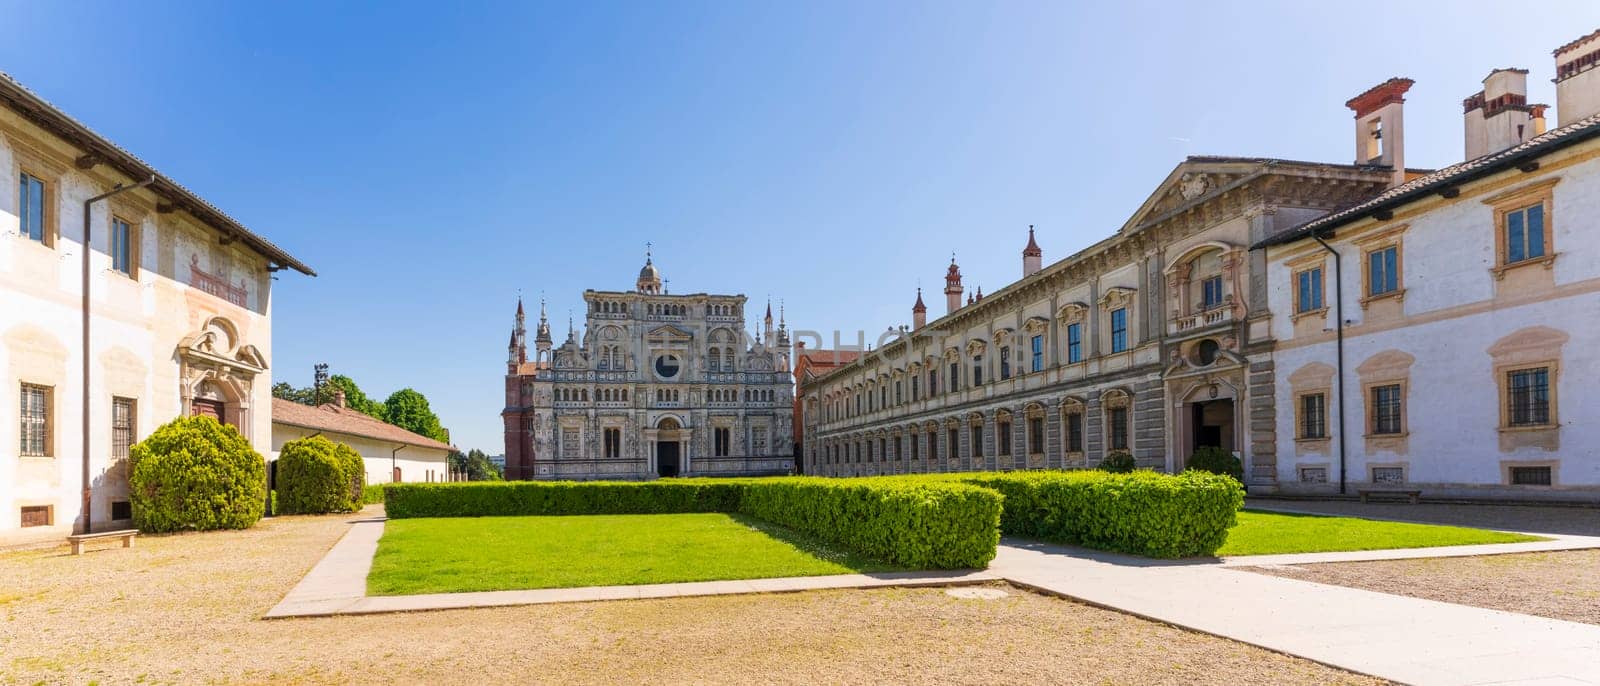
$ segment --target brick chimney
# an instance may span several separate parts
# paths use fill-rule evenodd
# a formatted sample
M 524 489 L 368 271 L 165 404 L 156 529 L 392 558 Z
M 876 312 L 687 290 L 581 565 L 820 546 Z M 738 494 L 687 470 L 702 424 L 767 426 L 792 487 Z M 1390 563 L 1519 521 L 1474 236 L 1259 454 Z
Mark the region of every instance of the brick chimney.
M 1029 241 L 1022 252 L 1023 262 L 1023 279 L 1041 270 L 1042 251 L 1035 241 L 1034 232 L 1034 225 L 1029 225 Z
M 1394 77 L 1369 89 L 1346 102 L 1346 106 L 1355 112 L 1356 128 L 1356 164 L 1388 167 L 1392 169 L 1390 187 L 1405 181 L 1403 119 L 1404 95 L 1414 83 L 1410 78 Z
M 1483 81 L 1484 89 L 1463 101 L 1464 117 L 1465 159 L 1469 160 L 1506 150 L 1544 132 L 1544 105 L 1526 103 L 1528 69 L 1504 68 L 1492 71 Z
M 962 297 L 963 289 L 961 281 L 961 274 L 955 260 L 954 255 L 945 277 L 946 285 L 944 292 L 947 297 L 947 312 L 951 314 L 962 307 Z
M 337 407 L 342 409 L 346 407 L 346 393 L 342 389 L 334 391 L 333 402 Z
M 1554 50 L 1556 73 L 1555 81 L 1557 94 L 1557 126 L 1564 126 L 1600 113 L 1600 72 L 1594 68 L 1600 64 L 1600 29 Z
M 923 301 L 920 286 L 917 290 L 917 299 L 912 309 L 913 313 L 913 329 L 922 329 L 926 324 L 927 317 L 926 313 L 927 309 Z

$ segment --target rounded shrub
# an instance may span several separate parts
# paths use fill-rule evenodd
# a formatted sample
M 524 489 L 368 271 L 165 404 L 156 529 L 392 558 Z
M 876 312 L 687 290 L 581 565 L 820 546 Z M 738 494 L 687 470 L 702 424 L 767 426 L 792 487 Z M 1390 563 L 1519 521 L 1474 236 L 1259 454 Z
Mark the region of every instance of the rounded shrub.
M 314 514 L 355 511 L 362 506 L 365 481 L 365 466 L 360 455 L 352 447 L 319 435 L 288 442 L 283 445 L 277 463 L 276 489 L 278 511 L 283 514 Z
M 1219 447 L 1213 446 L 1203 446 L 1191 455 L 1187 464 L 1187 469 L 1207 472 L 1229 476 L 1243 483 L 1243 468 L 1240 460 L 1231 453 Z
M 1118 450 L 1107 454 L 1097 467 L 1101 470 L 1114 473 L 1132 473 L 1137 467 L 1135 459 L 1129 452 Z
M 262 517 L 266 495 L 265 460 L 233 426 L 225 425 L 208 416 L 177 417 L 131 448 L 129 459 L 130 500 L 135 527 L 148 533 L 187 530 L 243 529 L 251 526 Z

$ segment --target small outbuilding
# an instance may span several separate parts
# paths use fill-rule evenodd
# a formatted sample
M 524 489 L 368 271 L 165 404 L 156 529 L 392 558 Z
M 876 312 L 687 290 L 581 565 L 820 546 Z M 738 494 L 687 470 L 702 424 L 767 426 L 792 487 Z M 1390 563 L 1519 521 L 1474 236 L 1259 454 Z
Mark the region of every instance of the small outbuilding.
M 321 435 L 331 440 L 348 444 L 365 459 L 367 484 L 449 481 L 448 455 L 453 450 L 452 446 L 387 423 L 345 406 L 339 401 L 318 406 L 310 406 L 275 397 L 272 401 L 272 459 L 276 460 L 285 443 L 314 435 Z

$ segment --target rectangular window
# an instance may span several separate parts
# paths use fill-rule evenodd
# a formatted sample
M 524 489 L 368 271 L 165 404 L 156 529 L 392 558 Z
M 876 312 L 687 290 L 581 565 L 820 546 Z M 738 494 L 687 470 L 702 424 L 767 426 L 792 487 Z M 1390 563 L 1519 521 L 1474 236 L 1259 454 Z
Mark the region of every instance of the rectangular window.
M 1368 253 L 1368 296 L 1377 296 L 1397 291 L 1399 287 L 1398 272 L 1398 246 L 1391 245 Z
M 133 232 L 132 227 L 127 221 L 113 216 L 110 234 L 110 251 L 113 270 L 133 277 Z
M 130 448 L 136 441 L 135 411 L 136 405 L 134 399 L 116 397 L 112 398 L 112 457 L 116 459 L 126 459 L 129 455 Z
M 1509 425 L 1514 426 L 1543 426 L 1551 423 L 1548 368 L 1542 367 L 1508 372 L 1508 392 Z
M 903 450 L 903 437 L 896 434 L 894 441 L 894 460 L 902 460 L 904 455 Z
M 20 419 L 21 423 L 21 455 L 41 457 L 50 455 L 51 419 L 51 388 L 23 383 L 21 387 Z
M 1028 419 L 1029 449 L 1029 454 L 1042 454 L 1045 448 L 1044 425 L 1042 417 L 1034 417 Z
M 928 373 L 928 390 L 930 397 L 935 396 L 938 392 L 938 384 L 937 371 L 931 368 Z
M 1403 430 L 1402 414 L 1403 408 L 1402 387 L 1398 383 L 1373 387 L 1370 392 L 1372 404 L 1372 434 L 1400 434 Z
M 998 422 L 996 436 L 997 440 L 997 454 L 1008 456 L 1012 454 L 1011 445 L 1011 422 Z
M 1546 249 L 1544 243 L 1544 205 L 1540 203 L 1505 213 L 1506 249 L 1506 263 L 1510 264 L 1529 259 L 1533 259 L 1545 256 Z
M 918 434 L 914 433 L 909 436 L 910 452 L 910 458 L 915 460 L 920 458 L 920 440 Z
M 1067 326 L 1067 360 L 1069 364 L 1079 363 L 1083 360 L 1082 351 L 1082 323 L 1074 323 Z
M 20 174 L 19 189 L 20 231 L 23 236 L 42 243 L 49 243 L 45 228 L 46 224 L 45 214 L 46 208 L 46 186 L 42 180 L 27 173 Z
M 976 457 L 983 457 L 983 429 L 981 424 L 970 426 L 971 453 Z
M 894 388 L 895 388 L 895 404 L 900 405 L 904 403 L 904 380 L 896 380 Z
M 1076 412 L 1065 414 L 1066 452 L 1071 453 L 1083 453 L 1083 414 Z
M 1203 292 L 1202 301 L 1202 310 L 1211 310 L 1221 305 L 1223 301 L 1223 281 L 1221 275 L 1216 275 L 1203 280 L 1202 285 Z
M 888 459 L 887 450 L 887 439 L 881 437 L 878 441 L 878 455 L 877 457 L 879 461 L 885 461 Z
M 20 508 L 20 526 L 24 527 L 47 526 L 51 526 L 51 511 L 50 506 L 24 506 Z
M 1009 346 L 1002 346 L 999 353 L 1000 373 L 1001 380 L 1006 380 L 1010 378 L 1011 374 L 1010 350 Z
M 957 429 L 952 428 L 947 431 L 948 438 L 947 449 L 950 458 L 960 458 L 959 443 L 959 433 Z
M 1116 407 L 1107 411 L 1107 444 L 1111 450 L 1126 450 L 1128 446 L 1128 409 L 1124 407 Z
M 982 355 L 975 355 L 973 358 L 973 386 L 983 385 L 983 360 Z
M 1327 438 L 1326 397 L 1323 393 L 1306 394 L 1301 397 L 1301 415 L 1300 438 L 1307 439 L 1320 439 Z
M 1031 346 L 1031 372 L 1037 372 L 1042 371 L 1043 367 L 1043 335 L 1036 335 L 1031 338 L 1030 344 Z
M 919 384 L 920 378 L 916 376 L 911 377 L 911 400 L 914 402 L 919 400 Z
M 621 428 L 606 428 L 603 430 L 604 452 L 605 458 L 620 458 L 621 434 Z
M 949 392 L 956 392 L 959 387 L 959 362 L 951 362 L 949 365 Z
M 936 431 L 931 430 L 927 434 L 928 452 L 929 459 L 938 459 L 939 454 L 938 435 Z
M 561 436 L 561 453 L 564 458 L 571 458 L 575 459 L 581 456 L 582 447 L 580 430 L 576 428 L 563 428 Z
M 1511 485 L 1526 485 L 1549 486 L 1553 483 L 1551 466 L 1541 466 L 1519 467 L 1514 466 L 1509 468 Z
M 1405 472 L 1403 468 L 1399 467 L 1375 467 L 1370 468 L 1370 475 L 1372 483 L 1377 484 L 1400 484 L 1405 482 Z
M 1321 267 L 1316 267 L 1299 272 L 1297 278 L 1297 297 L 1296 312 L 1309 312 L 1323 309 L 1323 276 Z
M 1127 313 L 1126 308 L 1119 308 L 1111 312 L 1111 349 L 1113 353 L 1125 351 L 1128 347 L 1127 328 Z

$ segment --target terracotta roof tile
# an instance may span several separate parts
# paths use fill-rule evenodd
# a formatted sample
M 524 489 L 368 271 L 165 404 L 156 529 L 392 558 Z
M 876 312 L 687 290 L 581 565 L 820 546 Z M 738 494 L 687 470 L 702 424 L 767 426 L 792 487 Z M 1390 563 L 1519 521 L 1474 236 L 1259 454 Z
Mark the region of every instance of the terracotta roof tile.
M 452 446 L 381 421 L 355 410 L 330 404 L 314 407 L 279 398 L 273 398 L 272 422 L 334 433 L 339 433 L 433 449 L 454 450 Z

